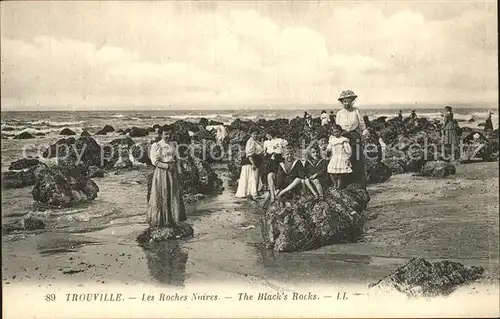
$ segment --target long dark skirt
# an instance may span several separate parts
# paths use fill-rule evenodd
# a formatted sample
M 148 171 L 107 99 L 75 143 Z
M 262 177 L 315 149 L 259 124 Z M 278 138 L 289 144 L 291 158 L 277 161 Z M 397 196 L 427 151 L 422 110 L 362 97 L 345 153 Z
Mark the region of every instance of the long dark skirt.
M 449 129 L 444 129 L 443 131 L 442 138 L 442 142 L 444 145 L 448 145 L 454 147 L 456 147 L 459 143 L 459 137 L 454 127 Z
M 171 170 L 160 168 L 156 168 L 153 175 L 151 190 L 151 194 L 149 199 L 147 211 L 147 221 L 151 227 L 174 227 L 180 222 L 187 220 L 179 178 L 179 173 L 175 164 L 174 163 Z
M 364 149 L 360 134 L 356 131 L 351 131 L 349 132 L 344 132 L 343 135 L 349 139 L 349 142 L 352 149 L 352 154 L 350 159 L 352 167 L 352 172 L 347 176 L 345 181 L 346 185 L 356 183 L 366 187 L 366 178 L 364 164 Z

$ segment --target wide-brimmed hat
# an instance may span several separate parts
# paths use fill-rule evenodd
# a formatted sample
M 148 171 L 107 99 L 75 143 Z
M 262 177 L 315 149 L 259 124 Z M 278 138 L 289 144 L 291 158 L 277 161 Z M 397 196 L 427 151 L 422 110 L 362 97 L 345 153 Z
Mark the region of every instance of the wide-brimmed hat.
M 357 95 L 351 90 L 343 90 L 338 99 L 340 101 L 344 100 L 345 99 L 349 98 L 353 99 L 353 100 L 357 98 Z

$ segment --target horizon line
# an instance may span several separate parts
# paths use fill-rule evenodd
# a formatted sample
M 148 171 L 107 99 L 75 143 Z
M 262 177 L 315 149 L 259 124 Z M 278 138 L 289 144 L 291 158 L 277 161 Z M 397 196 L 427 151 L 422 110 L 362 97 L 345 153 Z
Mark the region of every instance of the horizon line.
M 2 105 L 0 113 L 9 112 L 63 112 L 102 112 L 125 111 L 220 111 L 224 110 L 229 111 L 247 111 L 249 107 L 258 107 L 263 110 L 267 109 L 278 110 L 302 110 L 319 109 L 322 107 L 332 107 L 336 103 L 294 104 L 298 107 L 289 107 L 283 108 L 283 106 L 289 106 L 289 103 L 276 104 L 262 103 L 252 103 L 250 104 L 240 104 L 234 105 L 230 108 L 222 105 L 217 108 L 212 105 L 205 107 L 201 107 L 197 104 L 182 106 L 179 105 L 175 106 L 170 105 L 168 106 L 156 107 L 152 106 L 145 108 L 135 108 L 132 106 L 124 108 L 94 109 L 90 109 L 84 106 L 76 107 L 67 106 L 66 108 L 62 107 L 55 107 L 47 108 L 38 106 L 28 107 L 19 107 L 5 109 Z M 469 102 L 450 102 L 446 103 L 432 102 L 434 103 L 418 102 L 379 103 L 361 104 L 360 108 L 374 109 L 379 108 L 391 108 L 391 106 L 406 109 L 419 109 L 443 107 L 447 105 L 457 108 L 474 108 L 474 104 L 478 108 L 493 104 L 498 104 L 498 101 L 482 102 L 473 101 Z M 341 107 L 339 104 L 337 108 Z

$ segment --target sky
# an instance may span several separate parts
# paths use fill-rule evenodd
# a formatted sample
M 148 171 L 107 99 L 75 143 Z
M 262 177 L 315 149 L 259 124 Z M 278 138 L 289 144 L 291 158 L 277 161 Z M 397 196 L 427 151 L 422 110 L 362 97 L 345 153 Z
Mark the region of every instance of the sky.
M 285 108 L 294 105 L 337 104 L 337 98 L 342 90 L 351 89 L 359 96 L 357 103 L 366 104 L 417 103 L 422 106 L 428 103 L 498 103 L 498 55 L 496 1 L 418 1 L 234 1 L 199 2 L 164 1 L 156 2 L 68 1 L 54 2 L 33 1 L 9 2 L 1 1 L 1 101 L 3 110 L 26 110 L 41 109 L 68 110 L 145 109 L 196 107 L 240 107 L 274 105 Z

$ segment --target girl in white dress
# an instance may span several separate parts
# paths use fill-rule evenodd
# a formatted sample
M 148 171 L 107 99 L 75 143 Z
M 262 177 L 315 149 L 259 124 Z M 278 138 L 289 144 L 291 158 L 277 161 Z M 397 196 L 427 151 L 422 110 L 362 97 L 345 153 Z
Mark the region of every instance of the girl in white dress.
M 332 136 L 330 136 L 329 143 L 326 149 L 331 152 L 331 157 L 328 165 L 327 170 L 332 180 L 333 186 L 336 189 L 343 189 L 345 186 L 345 178 L 346 174 L 352 173 L 352 171 L 350 159 L 352 154 L 352 150 L 348 138 L 342 136 L 342 129 L 339 125 L 335 125 L 332 129 Z

